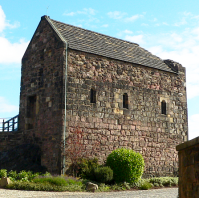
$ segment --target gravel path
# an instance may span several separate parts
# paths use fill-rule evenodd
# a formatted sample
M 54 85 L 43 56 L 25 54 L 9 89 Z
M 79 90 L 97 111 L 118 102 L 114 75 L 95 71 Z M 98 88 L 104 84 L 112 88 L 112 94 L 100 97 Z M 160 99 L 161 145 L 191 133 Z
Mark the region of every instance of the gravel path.
M 164 188 L 160 189 L 145 190 L 130 191 L 110 192 L 97 193 L 79 192 L 54 192 L 34 191 L 26 191 L 16 190 L 0 189 L 0 198 L 31 198 L 29 197 L 38 198 L 177 198 L 178 192 L 178 188 Z

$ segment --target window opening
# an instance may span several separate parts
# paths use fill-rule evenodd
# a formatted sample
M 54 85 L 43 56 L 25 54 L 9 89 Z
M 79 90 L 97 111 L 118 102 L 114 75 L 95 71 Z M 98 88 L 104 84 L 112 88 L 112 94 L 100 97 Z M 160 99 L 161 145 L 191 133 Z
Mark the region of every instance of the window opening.
M 35 120 L 36 114 L 36 95 L 28 97 L 27 106 L 27 118 L 29 118 L 28 129 L 33 129 L 34 127 Z
M 167 115 L 166 114 L 166 101 L 164 99 L 161 103 L 161 114 Z
M 128 95 L 129 94 L 125 93 L 123 95 L 123 108 L 129 109 L 128 108 Z
M 43 77 L 43 68 L 40 68 L 39 71 L 39 87 L 42 87 L 43 85 L 43 80 L 44 82 Z
M 91 88 L 90 95 L 90 103 L 96 103 L 96 90 L 92 89 Z

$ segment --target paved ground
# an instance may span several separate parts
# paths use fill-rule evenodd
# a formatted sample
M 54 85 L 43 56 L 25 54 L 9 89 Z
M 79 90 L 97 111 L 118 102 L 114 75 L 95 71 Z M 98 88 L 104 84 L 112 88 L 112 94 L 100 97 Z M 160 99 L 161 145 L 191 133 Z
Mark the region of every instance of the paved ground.
M 0 198 L 31 198 L 29 197 L 38 198 L 177 198 L 178 192 L 178 188 L 165 188 L 161 189 L 157 189 L 149 190 L 143 191 L 145 190 L 131 191 L 110 192 L 106 193 L 94 193 L 80 192 L 82 193 L 74 192 L 52 192 L 32 191 L 11 190 L 4 189 L 0 189 Z

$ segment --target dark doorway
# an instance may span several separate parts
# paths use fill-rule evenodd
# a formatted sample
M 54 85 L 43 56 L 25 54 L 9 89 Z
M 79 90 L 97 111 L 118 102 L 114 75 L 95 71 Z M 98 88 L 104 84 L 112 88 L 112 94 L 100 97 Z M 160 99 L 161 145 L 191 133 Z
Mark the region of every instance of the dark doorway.
M 28 129 L 33 129 L 35 124 L 36 110 L 36 95 L 32 96 L 30 96 L 28 97 L 27 106 L 27 118 L 29 118 Z

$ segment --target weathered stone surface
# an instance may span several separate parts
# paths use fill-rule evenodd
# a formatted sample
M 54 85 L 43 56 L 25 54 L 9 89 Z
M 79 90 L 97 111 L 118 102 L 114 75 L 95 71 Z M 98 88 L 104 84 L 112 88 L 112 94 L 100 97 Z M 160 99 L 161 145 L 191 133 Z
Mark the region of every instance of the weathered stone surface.
M 94 191 L 98 189 L 98 185 L 91 182 L 88 182 L 86 186 L 86 190 L 89 191 L 96 192 Z
M 184 74 L 177 75 L 132 64 L 114 60 L 108 58 L 92 55 L 86 53 L 73 50 L 69 50 L 68 66 L 73 68 L 73 72 L 69 71 L 68 74 L 70 81 L 68 85 L 67 101 L 72 105 L 79 106 L 76 110 L 72 106 L 68 106 L 67 118 L 68 124 L 67 133 L 72 134 L 75 127 L 81 128 L 86 133 L 84 137 L 87 143 L 91 145 L 97 140 L 100 144 L 99 150 L 95 154 L 102 163 L 112 150 L 121 147 L 125 147 L 133 149 L 142 154 L 145 160 L 145 176 L 155 176 L 176 175 L 178 167 L 178 158 L 175 146 L 180 143 L 187 140 L 187 113 L 181 110 L 186 106 L 186 90 L 184 86 L 185 78 Z M 112 63 L 103 68 L 93 65 L 92 70 L 102 74 L 91 77 L 83 77 L 90 70 L 89 66 L 94 62 L 98 65 L 102 65 L 107 62 Z M 90 104 L 90 89 L 94 87 L 97 91 L 97 100 L 96 104 Z M 167 101 L 167 115 L 161 114 L 161 100 Z M 123 108 L 123 94 L 128 93 L 129 100 L 128 109 Z M 84 67 L 74 64 L 77 56 L 80 61 L 83 54 L 84 58 Z M 71 86 L 76 82 L 82 82 L 76 84 L 75 93 Z M 122 74 L 114 73 L 119 67 L 122 71 Z M 96 140 L 90 137 L 90 132 L 94 136 Z M 184 94 L 179 98 L 178 94 L 179 92 Z M 103 104 L 111 103 L 103 108 Z M 112 82 L 108 81 L 111 75 Z M 155 83 L 158 86 L 150 86 Z M 88 84 L 88 80 L 93 82 Z M 84 108 L 86 103 L 88 107 Z M 124 69 L 128 67 L 128 71 Z
M 11 180 L 10 179 L 6 177 L 2 177 L 0 181 L 0 187 L 4 187 L 11 183 Z

